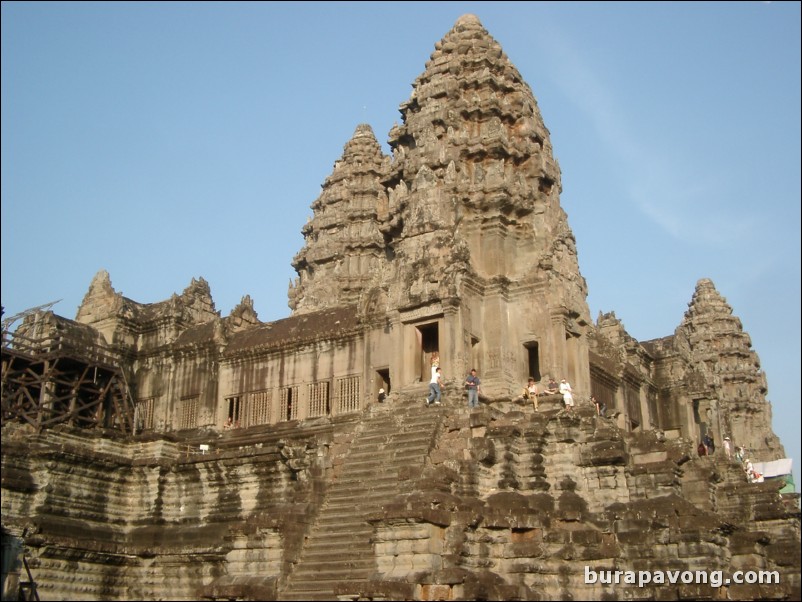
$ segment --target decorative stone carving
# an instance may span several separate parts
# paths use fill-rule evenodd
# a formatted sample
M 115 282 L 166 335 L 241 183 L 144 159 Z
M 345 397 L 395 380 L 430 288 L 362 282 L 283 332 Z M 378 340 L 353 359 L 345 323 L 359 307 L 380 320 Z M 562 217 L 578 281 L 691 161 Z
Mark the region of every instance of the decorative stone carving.
M 216 310 L 207 281 L 195 278 L 184 291 L 158 303 L 140 304 L 115 291 L 103 269 L 94 277 L 74 322 L 45 311 L 27 316 L 16 333 L 3 333 L 3 547 L 27 553 L 45 597 L 59 599 L 692 599 L 799 599 L 799 497 L 780 496 L 778 483 L 748 483 L 740 464 L 721 454 L 700 458 L 694 449 L 703 430 L 730 437 L 756 460 L 780 458 L 784 451 L 772 430 L 765 375 L 739 320 L 709 280 L 700 280 L 683 321 L 673 335 L 642 343 L 631 337 L 613 311 L 590 320 L 574 237 L 560 203 L 561 175 L 533 93 L 499 46 L 474 15 L 464 15 L 437 45 L 390 132 L 391 158 L 384 155 L 369 126 L 359 124 L 312 205 L 313 216 L 302 229 L 305 244 L 291 263 L 299 275 L 288 288 L 291 317 L 262 324 L 248 295 L 223 319 Z M 780 586 L 615 588 L 582 580 L 587 566 L 647 571 L 689 566 L 701 570 L 770 569 L 782 574 Z M 519 393 L 528 375 L 571 382 L 577 407 L 565 413 L 561 394 L 544 394 L 535 407 Z M 424 408 L 422 400 L 434 356 L 447 378 L 442 406 Z M 469 410 L 462 397 L 462 375 L 475 366 L 482 380 L 480 410 Z M 136 401 L 136 433 L 115 421 L 126 412 L 98 415 L 122 399 Z M 591 393 L 607 407 L 605 417 L 588 401 Z M 105 369 L 116 387 L 101 388 Z
M 253 307 L 253 302 L 250 295 L 245 295 L 237 306 L 232 310 L 228 320 L 229 326 L 232 331 L 237 331 L 262 323 L 258 320 L 258 316 Z
M 387 203 L 387 194 L 380 184 L 385 158 L 370 126 L 363 123 L 357 127 L 350 141 L 346 144 L 341 159 L 335 163 L 333 172 L 323 184 L 321 194 L 312 205 L 314 216 L 303 229 L 305 245 L 293 260 L 293 265 L 300 277 L 289 286 L 290 307 L 298 314 L 338 305 L 355 303 L 366 289 L 384 259 L 384 241 L 379 229 L 378 214 Z
M 766 459 L 777 459 L 785 456 L 781 443 L 771 430 L 771 406 L 766 400 L 767 386 L 765 374 L 761 369 L 759 358 L 751 347 L 751 338 L 743 330 L 740 319 L 733 315 L 732 309 L 718 292 L 710 279 L 702 279 L 697 282 L 696 289 L 682 323 L 675 332 L 676 347 L 692 368 L 687 385 L 690 390 L 699 390 L 701 382 L 709 396 L 721 400 L 718 409 L 719 415 L 713 416 L 718 442 L 726 435 L 754 454 Z M 697 375 L 694 383 L 692 375 Z

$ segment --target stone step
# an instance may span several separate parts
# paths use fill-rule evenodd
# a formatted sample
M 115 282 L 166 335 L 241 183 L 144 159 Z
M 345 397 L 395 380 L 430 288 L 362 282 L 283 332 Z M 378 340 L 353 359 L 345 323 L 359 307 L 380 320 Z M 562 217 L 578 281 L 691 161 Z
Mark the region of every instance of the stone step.
M 334 546 L 342 546 L 343 541 L 351 540 L 355 539 L 361 542 L 345 550 L 341 547 L 338 552 L 338 556 L 344 558 L 348 557 L 351 552 L 355 553 L 360 549 L 369 547 L 373 536 L 373 527 L 364 521 L 360 524 L 353 523 L 350 529 L 333 529 L 321 528 L 314 536 L 310 536 L 306 541 L 304 551 L 301 555 L 302 558 L 307 549 L 312 550 L 329 549 Z
M 364 513 L 373 511 L 372 509 L 381 506 L 380 498 L 376 497 L 374 498 L 369 498 L 367 502 L 357 500 L 337 502 L 332 504 L 330 503 L 323 507 L 316 520 L 314 525 L 324 525 L 339 521 L 345 520 L 345 516 L 353 516 L 352 521 L 359 522 L 364 522 Z
M 363 470 L 370 467 L 383 465 L 394 466 L 405 466 L 411 460 L 418 459 L 422 462 L 428 451 L 429 445 L 429 440 L 416 445 L 406 445 L 396 446 L 391 450 L 378 450 L 371 453 L 367 453 L 349 457 L 345 462 L 342 471 L 345 472 L 352 470 Z
M 339 579 L 334 580 L 328 580 L 324 582 L 317 582 L 310 585 L 319 586 L 314 589 L 289 589 L 283 592 L 280 597 L 283 600 L 297 600 L 313 602 L 320 601 L 333 601 L 338 599 L 334 594 L 335 585 L 342 581 Z M 366 577 L 365 579 L 352 579 L 352 581 L 367 581 Z
M 372 533 L 351 533 L 341 532 L 326 534 L 326 538 L 321 538 L 306 542 L 306 547 L 300 557 L 301 561 L 296 568 L 296 572 L 304 567 L 307 559 L 307 553 L 318 559 L 324 556 L 334 556 L 344 562 L 363 557 L 368 558 L 372 557 L 372 548 L 366 547 L 365 542 L 372 538 Z M 361 549 L 363 554 L 358 554 Z
M 365 447 L 379 447 L 405 440 L 420 437 L 427 435 L 431 436 L 431 432 L 435 425 L 427 423 L 415 428 L 408 428 L 401 430 L 397 427 L 393 427 L 392 432 L 373 436 L 368 439 L 360 439 L 354 443 L 350 449 L 358 451 Z
M 403 449 L 392 452 L 377 453 L 371 456 L 366 456 L 359 458 L 349 458 L 349 460 L 343 468 L 343 472 L 362 472 L 373 467 L 389 466 L 398 467 L 407 465 L 409 461 L 418 458 L 422 462 L 427 448 L 422 447 L 415 449 Z
M 404 491 L 396 482 L 390 483 L 388 481 L 386 486 L 382 487 L 375 484 L 371 489 L 359 488 L 357 486 L 361 481 L 353 481 L 352 492 L 344 491 L 330 494 L 327 500 L 326 508 L 330 509 L 339 508 L 352 507 L 359 504 L 359 500 L 369 500 L 372 504 L 381 499 L 392 498 Z
M 338 571 L 349 564 L 357 561 L 364 562 L 375 562 L 372 548 L 364 546 L 364 541 L 369 536 L 362 534 L 359 538 L 355 537 L 347 538 L 341 535 L 333 538 L 329 541 L 320 541 L 311 546 L 300 556 L 300 560 L 295 569 L 295 575 L 301 575 L 303 570 L 307 570 L 307 562 L 325 562 L 327 566 L 334 566 L 332 558 L 338 558 L 336 566 Z M 344 554 L 344 550 L 348 550 L 348 554 Z
M 368 422 L 382 422 L 410 420 L 420 418 L 421 414 L 418 409 L 426 409 L 424 402 L 427 395 L 423 394 L 410 397 L 401 402 L 389 413 L 378 413 L 370 417 Z M 430 406 L 431 409 L 445 406 L 441 398 L 441 406 Z
M 365 581 L 371 577 L 376 570 L 374 567 L 369 569 L 349 571 L 345 571 L 339 574 L 328 572 L 324 575 L 318 574 L 310 574 L 299 579 L 293 587 L 287 589 L 293 592 L 306 591 L 332 594 L 337 583 L 345 581 Z M 329 600 L 337 600 L 337 597 L 330 597 Z M 279 599 L 287 599 L 282 596 Z
M 398 471 L 414 462 L 415 457 L 405 459 L 397 464 L 389 462 L 380 462 L 374 465 L 372 468 L 366 465 L 351 469 L 345 469 L 337 476 L 337 480 L 332 483 L 329 491 L 337 491 L 336 487 L 342 487 L 342 483 L 352 483 L 365 478 L 373 479 L 374 478 L 387 480 L 391 477 L 398 478 Z M 423 469 L 423 454 L 420 454 L 419 466 Z
M 381 500 L 377 499 L 364 504 L 354 504 L 348 507 L 342 506 L 331 509 L 327 509 L 325 515 L 321 515 L 318 524 L 322 527 L 337 524 L 335 523 L 350 525 L 360 524 L 365 522 L 368 515 L 381 511 L 382 507 L 390 503 L 396 496 L 391 496 Z
M 343 509 L 339 512 L 325 517 L 326 521 L 314 529 L 319 529 L 329 535 L 328 530 L 330 526 L 334 532 L 348 533 L 358 529 L 367 524 L 366 520 L 368 516 L 382 511 L 382 504 L 377 504 L 374 506 L 364 506 L 357 508 L 351 508 L 350 511 Z M 353 516 L 357 514 L 361 515 L 357 518 L 348 519 L 349 515 Z M 311 541 L 313 536 L 309 535 L 307 541 Z
M 375 563 L 373 548 L 359 547 L 359 542 L 355 539 L 348 540 L 341 538 L 331 542 L 320 542 L 302 554 L 294 572 L 293 581 L 313 566 L 315 570 L 328 567 L 341 571 L 356 562 L 363 563 Z M 345 545 L 350 554 L 344 555 Z M 340 559 L 335 561 L 331 558 Z
M 345 504 L 334 506 L 328 506 L 321 512 L 315 524 L 320 526 L 331 525 L 338 521 L 341 523 L 345 520 L 347 524 L 364 523 L 367 514 L 380 510 L 382 505 L 389 502 L 377 499 L 364 503 L 355 502 L 349 505 Z M 347 520 L 348 515 L 353 518 Z
M 376 569 L 374 568 L 357 571 L 349 571 L 338 574 L 333 573 L 319 574 L 310 574 L 298 580 L 295 585 L 287 589 L 293 592 L 306 591 L 332 594 L 334 590 L 335 584 L 344 581 L 365 581 L 370 578 Z M 337 600 L 337 597 L 330 597 L 329 600 Z M 282 596 L 279 599 L 287 599 Z
M 357 462 L 366 460 L 381 455 L 386 455 L 391 456 L 407 450 L 426 451 L 431 443 L 432 433 L 425 434 L 394 441 L 381 445 L 373 445 L 352 449 L 347 456 L 352 462 Z
M 351 473 L 363 473 L 369 470 L 380 470 L 384 467 L 397 469 L 401 467 L 409 466 L 410 462 L 418 461 L 422 465 L 427 454 L 425 449 L 417 449 L 415 450 L 405 450 L 394 455 L 388 454 L 381 455 L 377 454 L 370 458 L 366 457 L 352 464 L 346 463 L 341 470 L 340 475 Z
M 321 539 L 348 536 L 355 534 L 362 536 L 372 536 L 372 528 L 364 519 L 370 514 L 381 510 L 381 504 L 374 505 L 362 505 L 356 509 L 353 505 L 350 509 L 343 508 L 339 513 L 326 513 L 326 516 L 322 516 L 316 524 L 314 533 L 308 536 L 306 546 Z
M 431 442 L 431 434 L 416 440 L 397 442 L 381 448 L 360 450 L 348 456 L 348 462 L 347 467 L 351 464 L 357 465 L 381 458 L 389 459 L 396 458 L 404 458 L 410 455 L 425 454 L 429 449 Z
M 318 515 L 318 519 L 347 512 L 354 513 L 355 509 L 364 508 L 371 508 L 381 503 L 381 501 L 389 498 L 393 498 L 399 493 L 394 489 L 389 489 L 375 491 L 368 493 L 364 491 L 354 496 L 343 496 L 327 500 Z
M 370 508 L 363 507 L 357 508 L 352 506 L 350 510 L 343 508 L 342 512 L 332 513 L 326 513 L 326 516 L 321 516 L 315 524 L 315 530 L 325 529 L 329 532 L 332 531 L 345 531 L 348 529 L 353 529 L 357 526 L 364 525 L 366 529 L 370 528 L 364 518 L 367 513 L 363 514 L 360 510 L 370 510 Z M 350 514 L 351 520 L 346 519 Z M 363 516 L 355 516 L 360 513 Z
M 311 591 L 306 590 L 293 593 L 288 592 L 282 593 L 280 599 L 290 601 L 304 601 L 309 602 L 330 601 L 337 600 L 336 596 L 330 591 L 326 591 L 322 590 L 318 591 Z
M 312 579 L 298 584 L 298 588 L 294 587 L 289 588 L 278 597 L 282 600 L 329 600 L 334 601 L 338 600 L 334 593 L 335 588 L 344 581 L 352 583 L 366 582 L 370 578 L 371 574 L 363 574 L 359 575 L 348 575 L 341 578 L 334 576 L 324 580 L 320 579 L 316 580 Z
M 410 459 L 406 463 L 397 465 L 389 465 L 386 463 L 381 463 L 374 466 L 372 470 L 366 466 L 364 469 L 349 471 L 345 471 L 338 476 L 337 480 L 333 482 L 329 490 L 330 495 L 351 490 L 358 494 L 362 489 L 361 483 L 368 479 L 373 483 L 378 484 L 383 487 L 390 481 L 397 481 L 399 472 L 404 466 L 410 466 L 414 461 Z M 419 468 L 423 468 L 423 460 L 419 460 Z M 352 489 L 356 486 L 356 490 Z
M 403 446 L 410 446 L 427 444 L 432 438 L 433 426 L 424 430 L 413 432 L 395 434 L 381 443 L 371 442 L 362 442 L 352 446 L 349 452 L 349 456 L 358 457 L 367 453 L 372 453 L 378 450 L 384 450 L 397 449 Z
M 368 567 L 337 571 L 313 572 L 295 575 L 291 584 L 280 598 L 287 599 L 286 595 L 296 594 L 303 592 L 333 593 L 336 584 L 343 581 L 360 581 L 367 580 L 376 570 L 376 565 L 374 564 Z M 336 600 L 336 597 L 331 597 L 330 600 Z M 311 598 L 299 598 L 302 599 L 313 599 Z
M 343 522 L 344 516 L 331 516 L 321 520 L 316 523 L 316 534 L 308 536 L 307 543 L 317 540 L 317 531 L 324 533 L 328 536 L 334 533 L 345 533 L 345 534 L 357 532 L 364 533 L 372 531 L 371 526 L 362 518 L 353 518 L 347 522 Z M 352 516 L 356 514 L 351 511 Z
M 349 501 L 347 500 L 336 500 L 328 504 L 320 514 L 319 519 L 330 517 L 340 519 L 344 516 L 350 514 L 360 514 L 363 518 L 366 514 L 381 510 L 382 506 L 391 502 L 404 492 L 398 490 L 383 492 L 378 492 L 371 495 Z
M 280 599 L 293 599 L 308 600 L 317 599 L 338 600 L 333 595 L 335 587 L 344 580 L 359 581 L 365 581 L 372 575 L 368 574 L 355 574 L 341 577 L 335 576 L 326 576 L 329 578 L 311 579 L 308 581 L 298 583 L 298 587 L 292 587 L 287 589 L 280 597 Z M 296 597 L 290 598 L 291 595 L 297 596 L 300 594 L 311 594 L 312 596 L 324 594 L 331 596 L 327 598 L 301 597 Z
M 392 482 L 387 481 L 384 486 L 376 484 L 369 489 L 363 487 L 358 489 L 356 481 L 350 491 L 340 491 L 332 494 L 328 497 L 325 508 L 330 509 L 350 507 L 359 505 L 360 500 L 369 500 L 371 504 L 383 498 L 394 497 L 404 490 L 396 482 Z
M 360 500 L 369 500 L 371 505 L 380 500 L 396 496 L 403 491 L 398 481 L 386 481 L 383 483 L 375 483 L 369 488 L 365 486 L 363 481 L 359 480 L 349 481 L 350 486 L 332 492 L 326 501 L 326 508 L 332 509 L 358 506 Z
M 341 474 L 350 471 L 363 471 L 372 467 L 389 466 L 395 467 L 406 466 L 411 460 L 418 459 L 422 463 L 428 451 L 428 445 L 415 448 L 404 448 L 391 451 L 377 452 L 372 455 L 355 458 L 349 458 L 343 467 Z
M 379 447 L 405 440 L 412 439 L 428 435 L 430 437 L 434 425 L 431 420 L 416 426 L 408 425 L 404 427 L 393 425 L 387 428 L 385 432 L 376 433 L 370 436 L 360 437 L 352 444 L 351 449 L 358 451 L 365 447 Z
M 419 424 L 386 425 L 372 428 L 368 426 L 372 432 L 369 436 L 367 434 L 364 438 L 359 437 L 358 445 L 364 445 L 372 443 L 381 443 L 403 437 L 418 434 L 427 430 L 432 426 L 431 421 L 428 420 Z
M 428 409 L 434 410 L 445 406 L 431 406 L 427 408 L 423 402 L 422 396 L 420 400 L 416 399 L 411 400 L 405 407 L 401 408 L 392 416 L 392 422 L 396 423 L 400 425 L 417 424 L 423 423 L 431 419 L 431 414 L 425 411 Z M 374 421 L 385 425 L 390 422 L 385 416 L 381 419 Z
M 374 445 L 378 445 L 386 443 L 392 436 L 394 432 L 393 427 L 383 428 L 377 428 L 379 427 L 370 429 L 372 434 L 364 435 L 360 435 L 357 442 L 352 445 L 351 449 L 361 446 Z M 366 428 L 371 427 L 368 424 Z
M 361 505 L 361 501 L 367 501 L 368 505 L 372 506 L 384 499 L 393 498 L 402 492 L 401 488 L 389 486 L 385 488 L 376 488 L 369 491 L 361 491 L 355 494 L 343 494 L 329 498 L 324 507 L 325 512 L 339 511 L 345 509 L 352 509 Z
M 363 549 L 357 548 L 353 550 L 359 555 L 344 557 L 341 549 L 338 553 L 334 546 L 327 549 L 321 548 L 315 556 L 309 558 L 302 556 L 303 563 L 295 567 L 294 578 L 299 580 L 306 575 L 315 575 L 323 579 L 338 577 L 343 580 L 347 575 L 375 571 L 376 567 L 376 560 L 372 553 L 372 548 L 367 547 Z
M 343 550 L 337 545 L 333 544 L 328 546 L 317 546 L 313 549 L 304 552 L 302 557 L 304 562 L 328 562 L 331 558 L 341 556 Z M 354 549 L 351 557 L 356 560 L 369 560 L 375 563 L 375 557 L 372 545 L 369 547 L 365 547 L 358 549 Z
M 319 556 L 311 559 L 303 558 L 303 564 L 299 564 L 295 569 L 294 578 L 297 583 L 301 583 L 304 577 L 309 577 L 313 580 L 321 580 L 341 578 L 346 578 L 351 575 L 356 576 L 365 574 L 369 575 L 376 570 L 376 563 L 374 557 L 363 556 L 341 560 L 336 557 L 323 558 Z
M 373 483 L 377 483 L 382 487 L 391 481 L 397 481 L 399 472 L 403 466 L 409 466 L 414 460 L 407 460 L 406 463 L 397 465 L 386 463 L 377 463 L 372 468 L 367 466 L 351 470 L 345 469 L 330 486 L 328 490 L 328 494 L 333 494 L 342 493 L 350 491 L 356 494 L 360 493 L 363 489 L 362 483 L 365 479 L 369 479 Z M 421 458 L 419 467 L 423 468 L 423 462 Z
M 345 486 L 350 487 L 357 486 L 357 493 L 361 492 L 360 483 L 368 483 L 382 486 L 389 482 L 397 482 L 400 466 L 388 466 L 384 464 L 379 464 L 370 469 L 356 470 L 340 475 L 337 481 L 338 489 L 342 490 Z M 331 492 L 336 493 L 337 489 L 332 489 Z

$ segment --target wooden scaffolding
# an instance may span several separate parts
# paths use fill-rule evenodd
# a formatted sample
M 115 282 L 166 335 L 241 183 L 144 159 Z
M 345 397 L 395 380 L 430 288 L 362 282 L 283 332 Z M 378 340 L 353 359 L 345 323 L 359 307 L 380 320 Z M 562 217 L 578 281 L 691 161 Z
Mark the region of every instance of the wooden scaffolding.
M 2 425 L 9 421 L 18 421 L 32 425 L 39 431 L 62 423 L 84 428 L 107 428 L 132 433 L 134 426 L 133 405 L 124 373 L 119 362 L 109 351 L 97 345 L 71 341 L 68 336 L 56 334 L 32 338 L 9 332 L 4 329 L 2 343 Z

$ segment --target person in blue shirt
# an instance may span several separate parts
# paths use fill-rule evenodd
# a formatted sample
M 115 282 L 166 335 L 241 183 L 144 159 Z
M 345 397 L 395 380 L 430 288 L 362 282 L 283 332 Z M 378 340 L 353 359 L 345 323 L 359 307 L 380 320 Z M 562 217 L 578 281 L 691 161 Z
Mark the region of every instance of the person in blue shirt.
M 468 408 L 474 408 L 479 407 L 479 397 L 478 399 L 479 386 L 481 383 L 480 379 L 477 377 L 475 369 L 471 369 L 470 373 L 466 378 L 465 384 L 468 395 Z

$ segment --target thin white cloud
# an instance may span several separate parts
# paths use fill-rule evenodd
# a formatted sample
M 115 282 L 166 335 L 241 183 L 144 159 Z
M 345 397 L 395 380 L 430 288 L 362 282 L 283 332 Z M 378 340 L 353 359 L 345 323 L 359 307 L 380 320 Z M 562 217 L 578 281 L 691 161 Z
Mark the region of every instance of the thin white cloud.
M 728 211 L 727 200 L 724 196 L 729 184 L 716 177 L 685 179 L 681 170 L 662 174 L 662 169 L 651 177 L 644 178 L 643 173 L 631 175 L 631 183 L 629 189 L 630 198 L 642 212 L 661 228 L 675 238 L 685 242 L 702 242 L 722 248 L 744 241 L 762 220 L 752 215 Z
M 539 38 L 544 53 L 548 53 L 554 80 L 569 100 L 583 112 L 593 126 L 600 142 L 606 147 L 607 154 L 616 160 L 610 163 L 620 166 L 618 176 L 632 203 L 659 228 L 680 241 L 702 243 L 723 247 L 739 242 L 748 231 L 755 226 L 755 217 L 741 213 L 740 217 L 732 213 L 729 196 L 735 193 L 727 179 L 713 174 L 702 176 L 693 172 L 686 159 L 668 154 L 665 148 L 657 149 L 649 146 L 647 141 L 632 133 L 633 123 L 620 109 L 627 104 L 615 95 L 586 58 L 580 55 L 575 45 L 555 27 L 547 28 L 548 33 Z

